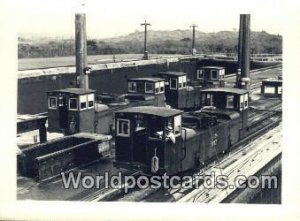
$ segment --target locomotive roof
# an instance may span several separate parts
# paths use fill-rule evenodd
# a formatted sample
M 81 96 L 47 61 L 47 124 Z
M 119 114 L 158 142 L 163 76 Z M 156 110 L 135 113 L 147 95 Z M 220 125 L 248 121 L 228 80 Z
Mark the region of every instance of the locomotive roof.
M 48 91 L 48 93 L 56 92 L 57 93 L 61 92 L 62 93 L 70 93 L 80 95 L 86 94 L 93 93 L 96 91 L 94 90 L 89 89 L 77 88 L 66 88 L 64 89 L 55 90 L 51 91 Z
M 240 117 L 240 114 L 236 111 L 232 110 L 216 109 L 204 109 L 200 111 L 203 113 L 211 114 L 221 116 L 225 117 L 223 116 L 225 116 L 230 119 L 232 120 L 236 119 Z
M 244 94 L 248 93 L 248 91 L 244 89 L 235 88 L 223 87 L 221 88 L 211 88 L 203 90 L 201 91 L 204 92 L 216 92 L 225 93 L 238 94 L 242 95 L 240 94 Z
M 162 74 L 166 75 L 175 76 L 183 76 L 188 74 L 184 72 L 169 71 L 166 72 L 159 72 L 158 75 Z
M 131 78 L 127 80 L 130 81 L 144 81 L 153 82 L 157 82 L 164 81 L 164 79 L 156 77 L 142 77 L 138 78 Z
M 204 66 L 199 68 L 208 69 L 216 69 L 220 70 L 224 69 L 224 67 L 216 66 Z
M 282 80 L 276 79 L 266 79 L 262 81 L 263 83 L 278 84 L 282 84 Z
M 170 117 L 181 114 L 183 111 L 180 110 L 163 107 L 147 106 L 140 106 L 136 107 L 133 107 L 124 109 L 116 112 L 117 113 L 134 113 L 147 114 L 162 117 Z

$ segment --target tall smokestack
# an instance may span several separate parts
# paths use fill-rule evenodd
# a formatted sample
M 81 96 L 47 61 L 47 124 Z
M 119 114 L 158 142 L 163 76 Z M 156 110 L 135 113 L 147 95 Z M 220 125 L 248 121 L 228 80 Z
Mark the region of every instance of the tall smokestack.
M 240 17 L 239 37 L 238 52 L 238 70 L 237 83 L 237 87 L 240 88 L 250 90 L 250 76 L 249 72 L 250 66 L 250 14 L 241 14 Z
M 76 60 L 76 69 L 77 83 L 77 87 L 88 89 L 89 87 L 88 76 L 86 72 L 87 72 L 87 47 L 86 26 L 86 17 L 85 13 L 76 13 L 75 16 L 75 40 Z

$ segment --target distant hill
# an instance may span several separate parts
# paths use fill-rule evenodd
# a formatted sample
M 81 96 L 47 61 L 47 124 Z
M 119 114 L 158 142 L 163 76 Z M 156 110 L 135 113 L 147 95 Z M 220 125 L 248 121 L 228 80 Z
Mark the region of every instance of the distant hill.
M 32 57 L 43 57 L 66 56 L 75 54 L 75 48 L 74 39 L 67 39 L 49 38 L 45 37 L 41 38 L 31 38 L 19 36 L 19 58 Z M 148 41 L 148 49 L 149 53 L 158 54 L 190 54 L 192 30 L 154 31 L 156 30 L 150 30 L 147 37 Z M 140 31 L 136 31 L 127 35 L 118 37 L 102 39 L 88 39 L 88 54 L 93 55 L 99 54 L 142 53 L 143 51 L 143 45 L 144 33 Z M 200 31 L 196 31 L 196 48 L 198 53 L 237 53 L 238 32 L 230 31 L 224 31 L 213 33 L 205 33 Z M 263 31 L 261 32 L 251 32 L 251 53 L 271 53 L 275 54 L 282 53 L 282 36 L 278 35 L 273 35 Z

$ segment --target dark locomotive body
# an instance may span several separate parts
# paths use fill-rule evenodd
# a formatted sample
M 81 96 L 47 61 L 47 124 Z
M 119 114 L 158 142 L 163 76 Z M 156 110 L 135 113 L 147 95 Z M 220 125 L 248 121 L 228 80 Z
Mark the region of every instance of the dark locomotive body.
M 171 71 L 167 72 L 162 72 L 155 75 L 156 76 L 165 79 L 165 89 L 166 103 L 172 107 L 178 109 L 196 109 L 200 107 L 200 93 L 201 86 L 188 86 L 187 83 L 187 74 L 183 72 L 174 72 Z
M 115 97 L 107 95 L 103 95 L 99 96 L 102 102 L 98 103 L 95 95 L 95 91 L 93 90 L 77 88 L 69 88 L 47 92 L 48 98 L 48 114 L 49 124 L 48 130 L 51 132 L 60 132 L 66 134 L 72 134 L 80 132 L 89 132 L 105 134 L 111 134 L 114 129 L 114 114 L 116 111 L 135 106 L 165 106 L 164 83 L 164 79 L 153 78 L 140 78 L 130 79 L 128 82 L 128 93 Z
M 48 100 L 48 131 L 53 132 L 62 132 L 66 134 L 72 134 L 80 132 L 94 132 L 95 110 L 95 91 L 93 90 L 77 88 L 68 88 L 64 89 L 47 92 Z
M 91 132 L 105 134 L 112 134 L 114 131 L 114 112 L 130 107 L 141 106 L 152 106 L 163 107 L 167 105 L 177 109 L 185 110 L 196 110 L 200 108 L 201 104 L 201 90 L 211 87 L 221 86 L 224 79 L 224 68 L 216 67 L 203 67 L 196 71 L 196 76 L 192 76 L 194 80 L 190 81 L 187 77 L 187 73 L 170 71 L 156 74 L 152 77 L 141 77 L 128 79 L 128 86 L 127 93 L 122 95 L 114 95 L 104 94 L 95 96 L 95 91 L 91 90 L 86 90 L 78 88 L 69 88 L 58 90 L 48 92 L 48 97 L 49 131 L 57 132 L 61 132 L 65 134 L 72 134 L 80 132 Z M 200 77 L 199 73 L 203 73 Z
M 184 110 L 196 110 L 200 108 L 201 104 L 201 90 L 214 87 L 224 87 L 224 83 L 225 69 L 222 67 L 209 66 L 205 66 L 198 69 L 195 76 L 191 76 L 192 80 L 188 79 L 186 73 L 182 72 L 169 71 L 165 72 L 161 72 L 153 76 L 165 79 L 165 88 L 166 104 L 171 106 L 173 108 Z
M 224 67 L 212 66 L 204 66 L 196 70 L 196 85 L 197 83 L 205 87 L 224 87 L 225 85 L 225 69 Z
M 123 100 L 115 102 L 108 97 L 102 97 L 104 101 L 110 101 L 105 104 L 97 104 L 94 93 L 96 91 L 72 88 L 48 92 L 49 122 L 49 131 L 56 131 L 71 134 L 81 132 L 108 133 L 112 130 L 116 132 L 116 157 L 115 166 L 125 168 L 136 168 L 149 173 L 164 173 L 173 174 L 190 169 L 203 163 L 221 153 L 229 150 L 231 146 L 239 140 L 247 125 L 248 91 L 231 88 L 220 88 L 218 84 L 212 84 L 206 87 L 200 84 L 208 81 L 212 76 L 217 83 L 222 77 L 222 69 L 217 69 L 220 71 L 201 76 L 205 81 L 189 82 L 195 86 L 188 86 L 187 73 L 179 72 L 161 72 L 154 77 L 140 78 L 133 78 L 128 80 L 128 89 L 127 94 L 122 95 Z M 166 103 L 173 108 L 185 110 L 194 110 L 207 106 L 211 108 L 202 108 L 201 112 L 185 112 L 164 107 Z M 204 69 L 215 71 L 216 68 L 206 67 Z
M 238 142 L 247 126 L 248 106 L 248 92 L 245 90 L 229 88 L 210 88 L 202 91 L 202 99 L 203 105 L 208 104 L 216 104 L 214 107 L 204 108 L 200 111 L 185 113 L 176 109 L 151 107 L 138 107 L 130 108 L 117 112 L 115 117 L 116 123 L 116 155 L 114 165 L 121 168 L 141 170 L 146 173 L 166 173 L 170 175 L 191 169 L 205 163 L 220 154 L 230 150 L 233 145 Z
M 143 98 L 141 99 L 146 101 L 145 96 L 147 96 L 151 98 L 147 100 L 153 100 L 153 101 L 152 105 L 155 106 L 160 107 L 165 106 L 165 84 L 164 79 L 160 78 L 150 77 L 143 77 L 139 78 L 132 78 L 128 80 L 128 89 L 127 93 L 126 98 L 132 100 L 130 101 L 137 100 L 142 100 L 139 98 Z
M 115 141 L 116 155 L 115 154 L 116 165 L 128 169 L 138 169 L 148 173 L 152 171 L 150 167 L 152 158 L 155 154 L 159 159 L 160 169 L 164 164 L 164 167 L 171 171 L 176 171 L 176 165 L 173 165 L 172 161 L 176 158 L 176 159 L 181 156 L 177 147 L 174 148 L 171 145 L 166 138 L 161 139 L 167 135 L 164 129 L 170 124 L 175 124 L 174 120 L 181 122 L 181 115 L 182 111 L 168 108 L 146 107 L 133 107 L 116 113 L 116 137 Z M 182 143 L 181 136 L 174 136 L 175 143 Z M 180 128 L 178 127 L 176 132 L 180 135 Z M 169 148 L 175 149 L 170 153 Z

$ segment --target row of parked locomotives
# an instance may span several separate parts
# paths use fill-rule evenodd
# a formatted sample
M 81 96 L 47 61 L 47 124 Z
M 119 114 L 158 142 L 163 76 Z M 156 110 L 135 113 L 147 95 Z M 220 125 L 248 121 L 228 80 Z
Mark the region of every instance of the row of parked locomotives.
M 187 79 L 187 74 L 183 72 L 175 72 L 171 71 L 158 73 L 150 77 L 143 77 L 131 78 L 127 80 L 127 93 L 120 95 L 115 95 L 105 94 L 97 95 L 95 90 L 87 90 L 79 88 L 69 88 L 51 91 L 47 92 L 48 100 L 48 131 L 61 132 L 67 134 L 72 134 L 80 132 L 90 132 L 106 134 L 111 134 L 114 129 L 114 113 L 125 108 L 139 106 L 152 106 L 163 107 L 167 105 L 177 109 L 190 110 L 200 109 L 201 103 L 201 95 L 200 91 L 206 88 L 215 87 L 221 87 L 224 83 L 224 76 L 225 72 L 224 68 L 208 66 L 200 68 L 191 79 Z
M 192 76 L 191 80 L 187 79 L 187 74 L 183 72 L 163 72 L 151 77 L 128 78 L 128 89 L 126 94 L 115 96 L 104 94 L 97 96 L 95 90 L 76 88 L 67 88 L 47 92 L 48 114 L 48 132 L 62 132 L 66 137 L 23 149 L 18 155 L 18 170 L 20 174 L 42 180 L 57 176 L 62 172 L 109 154 L 111 147 L 111 136 L 100 135 L 116 133 L 116 162 L 135 165 L 136 162 L 147 167 L 152 159 L 159 159 L 161 168 L 168 167 L 167 172 L 175 173 L 189 167 L 191 163 L 201 162 L 202 158 L 197 160 L 195 155 L 192 161 L 188 160 L 194 153 L 201 157 L 203 156 L 197 152 L 197 146 L 188 143 L 192 136 L 205 128 L 206 121 L 215 117 L 201 114 L 194 119 L 199 121 L 199 127 L 194 129 L 182 126 L 182 111 L 166 108 L 166 104 L 174 108 L 186 110 L 200 108 L 203 95 L 199 92 L 206 88 L 220 86 L 224 73 L 222 68 L 206 67 L 197 71 L 197 76 Z M 205 105 L 213 105 L 214 99 L 210 96 L 205 99 Z M 224 139 L 228 139 L 228 143 L 235 141 L 232 136 L 229 141 L 228 136 L 217 134 Z M 115 112 L 117 117 L 121 116 L 124 111 L 124 120 L 117 118 L 115 127 Z M 138 111 L 133 115 L 125 112 L 134 109 Z M 180 159 L 182 164 L 174 165 Z M 170 150 L 174 151 L 169 153 L 164 151 Z M 231 102 L 236 102 L 235 97 Z M 169 134 L 164 130 L 169 129 Z M 216 121 L 217 127 L 220 121 Z M 214 153 L 206 153 L 210 155 Z
M 201 104 L 203 108 L 199 111 L 185 112 L 181 110 L 162 107 L 135 107 L 129 108 L 116 112 L 115 117 L 116 130 L 115 145 L 115 158 L 114 165 L 119 168 L 123 168 L 131 170 L 136 169 L 148 174 L 155 173 L 159 174 L 166 173 L 170 175 L 182 172 L 190 169 L 195 168 L 222 153 L 229 151 L 232 146 L 240 140 L 242 135 L 247 128 L 248 112 L 248 90 L 233 88 L 209 88 L 201 91 Z

